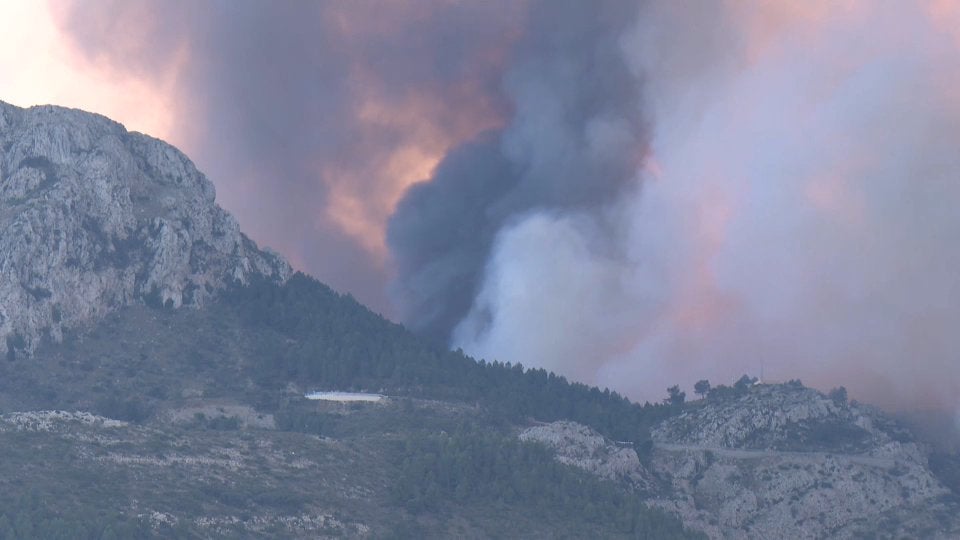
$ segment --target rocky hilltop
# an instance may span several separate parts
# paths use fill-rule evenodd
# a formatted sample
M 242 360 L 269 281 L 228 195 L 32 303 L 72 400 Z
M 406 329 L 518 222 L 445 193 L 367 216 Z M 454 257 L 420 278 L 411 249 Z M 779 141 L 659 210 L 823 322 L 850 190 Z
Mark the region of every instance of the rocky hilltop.
M 118 307 L 144 302 L 172 307 L 200 306 L 217 291 L 233 282 L 245 283 L 255 275 L 282 282 L 290 274 L 290 266 L 276 255 L 261 250 L 241 232 L 235 219 L 215 204 L 215 188 L 184 154 L 162 141 L 127 130 L 121 125 L 96 114 L 52 106 L 23 109 L 0 102 L 0 344 L 9 359 L 30 355 L 43 337 L 61 341 L 64 330 L 98 319 Z
M 641 464 L 635 449 L 626 445 L 610 441 L 589 427 L 570 421 L 561 420 L 555 422 L 533 426 L 520 431 L 519 438 L 523 441 L 540 443 L 554 451 L 556 460 L 562 463 L 579 467 L 607 480 L 624 482 L 634 489 L 645 493 L 653 490 L 654 480 L 648 469 Z
M 960 538 L 960 526 L 955 499 L 931 472 L 922 446 L 912 440 L 910 434 L 876 408 L 846 401 L 844 394 L 828 396 L 795 382 L 786 384 L 724 387 L 711 393 L 706 399 L 685 404 L 682 412 L 667 419 L 652 430 L 653 451 L 631 467 L 612 443 L 583 427 L 564 422 L 530 428 L 520 436 L 544 442 L 556 450 L 557 460 L 583 468 L 601 477 L 624 479 L 635 487 L 639 478 L 648 492 L 654 486 L 647 503 L 679 515 L 685 524 L 707 533 L 710 538 Z

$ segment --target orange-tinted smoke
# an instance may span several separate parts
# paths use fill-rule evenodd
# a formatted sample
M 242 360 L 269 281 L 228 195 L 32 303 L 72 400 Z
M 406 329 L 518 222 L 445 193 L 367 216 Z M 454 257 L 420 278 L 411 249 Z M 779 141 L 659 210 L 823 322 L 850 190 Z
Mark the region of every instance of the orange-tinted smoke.
M 485 131 L 503 125 L 504 114 L 481 89 L 465 85 L 442 88 L 425 88 L 400 100 L 383 98 L 385 91 L 374 73 L 358 68 L 354 74 L 354 86 L 365 89 L 355 116 L 363 130 L 377 131 L 390 130 L 407 134 L 391 151 L 380 155 L 370 155 L 362 162 L 351 162 L 320 165 L 321 173 L 328 180 L 331 191 L 325 211 L 328 217 L 362 245 L 383 266 L 388 260 L 385 240 L 386 223 L 406 189 L 414 183 L 429 179 L 434 168 L 449 150 Z M 364 187 L 368 182 L 360 181 L 362 177 L 375 179 L 376 190 L 371 191 Z
M 432 7 L 429 2 L 413 0 L 394 0 L 390 2 L 355 2 L 330 5 L 329 12 L 333 26 L 340 35 L 338 41 L 345 55 L 355 55 L 351 65 L 350 86 L 358 92 L 355 117 L 361 131 L 377 132 L 386 131 L 401 132 L 405 134 L 389 152 L 368 155 L 362 160 L 318 164 L 319 173 L 327 179 L 331 194 L 323 211 L 325 216 L 358 242 L 381 265 L 387 265 L 388 259 L 385 235 L 387 221 L 407 188 L 417 182 L 429 180 L 433 170 L 448 150 L 472 139 L 481 132 L 502 126 L 507 113 L 487 88 L 481 88 L 467 78 L 454 84 L 440 85 L 427 81 L 414 92 L 397 96 L 380 77 L 375 66 L 367 65 L 364 58 L 353 53 L 373 40 L 388 40 L 405 27 L 397 21 L 429 17 Z M 512 39 L 519 37 L 522 3 L 517 1 L 511 9 L 518 24 L 507 39 L 475 52 L 475 66 L 494 71 L 503 69 Z M 369 190 L 370 178 L 376 187 Z
M 936 153 L 960 136 L 960 10 L 955 2 L 881 3 L 859 1 L 786 3 L 742 0 L 723 2 L 704 26 L 710 48 L 685 48 L 683 43 L 671 44 L 668 28 L 695 27 L 705 22 L 698 9 L 668 2 L 654 3 L 652 33 L 660 32 L 662 58 L 650 58 L 636 50 L 652 88 L 658 133 L 654 151 L 669 153 L 688 145 L 679 159 L 661 161 L 658 183 L 681 183 L 672 196 L 675 211 L 699 207 L 717 220 L 687 212 L 677 242 L 690 246 L 682 267 L 674 268 L 680 290 L 671 292 L 659 339 L 680 347 L 681 355 L 661 344 L 657 366 L 676 378 L 679 364 L 697 364 L 693 372 L 712 373 L 726 383 L 752 356 L 753 372 L 763 358 L 775 365 L 774 378 L 799 377 L 822 388 L 845 383 L 859 397 L 893 407 L 959 405 L 960 371 L 954 364 L 951 326 L 958 322 L 954 311 L 939 306 L 935 286 L 943 299 L 959 291 L 942 267 L 950 264 L 952 247 L 942 242 L 956 224 L 941 214 L 940 201 L 960 195 L 948 153 Z M 765 294 L 737 267 L 766 262 L 787 289 L 797 293 L 776 307 L 775 315 L 749 312 L 741 301 L 745 296 L 763 304 Z M 782 227 L 779 246 L 747 244 L 742 234 L 765 226 Z M 693 162 L 705 163 L 693 179 L 670 167 Z M 738 177 L 742 168 L 769 169 L 766 174 L 751 171 L 747 181 Z M 689 225 L 698 221 L 711 224 L 706 235 Z M 733 162 L 710 166 L 711 153 Z M 803 265 L 800 270 L 777 266 L 785 260 Z M 640 329 L 641 343 L 649 343 L 649 329 Z M 702 138 L 709 143 L 699 149 L 688 143 Z M 793 141 L 792 145 L 767 144 L 778 139 Z M 932 32 L 954 40 L 951 47 Z M 887 71 L 870 72 L 888 63 Z
M 448 150 L 484 131 L 502 125 L 507 114 L 500 92 L 498 77 L 523 26 L 527 2 L 501 2 L 502 6 L 464 8 L 449 0 L 336 2 L 306 5 L 286 1 L 268 5 L 219 5 L 190 3 L 52 0 L 52 17 L 75 60 L 154 90 L 165 106 L 151 107 L 142 99 L 140 111 L 162 111 L 167 126 L 162 130 L 145 129 L 181 146 L 218 185 L 220 203 L 237 215 L 243 228 L 256 240 L 277 249 L 299 266 L 340 289 L 346 289 L 385 314 L 391 309 L 383 291 L 389 278 L 384 234 L 387 220 L 408 186 L 427 178 Z M 254 114 L 269 114 L 267 83 L 247 94 L 242 86 L 222 82 L 243 69 L 245 59 L 238 48 L 255 57 L 249 64 L 268 71 L 261 77 L 278 85 L 284 115 L 299 105 L 321 135 L 306 132 L 308 123 L 290 127 L 305 135 L 297 140 L 269 139 L 270 130 L 286 130 L 279 124 L 264 125 L 248 111 L 245 99 L 258 99 Z M 312 69 L 330 70 L 313 95 L 296 73 Z M 444 45 L 453 45 L 458 63 L 444 66 Z M 341 264 L 328 252 L 344 248 L 352 252 Z M 94 109 L 124 120 L 130 114 L 114 109 Z M 461 42 L 466 24 L 480 29 Z M 363 268 L 364 278 L 346 268 L 347 262 Z M 265 54 L 277 54 L 276 61 L 264 63 Z M 334 115 L 315 112 L 332 106 Z M 291 37 L 282 34 L 286 24 L 291 28 Z

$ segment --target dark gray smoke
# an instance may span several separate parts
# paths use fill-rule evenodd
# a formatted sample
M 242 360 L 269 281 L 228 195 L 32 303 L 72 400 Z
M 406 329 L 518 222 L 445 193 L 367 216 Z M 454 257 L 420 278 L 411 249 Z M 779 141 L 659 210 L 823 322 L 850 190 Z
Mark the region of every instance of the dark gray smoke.
M 59 6 L 62 25 L 86 57 L 147 78 L 177 69 L 178 131 L 200 166 L 220 188 L 220 203 L 235 213 L 252 236 L 289 256 L 296 265 L 385 312 L 393 312 L 420 331 L 444 342 L 471 308 L 495 235 L 507 222 L 531 210 L 591 210 L 610 201 L 630 179 L 645 146 L 636 81 L 621 50 L 620 40 L 637 16 L 636 0 L 448 2 L 429 0 L 390 2 L 242 2 L 206 3 L 152 0 L 101 2 L 75 0 Z M 390 221 L 387 240 L 392 270 L 385 253 L 376 253 L 377 238 L 393 206 L 384 193 L 403 193 L 389 161 L 400 150 L 420 141 L 450 151 L 429 182 L 410 190 Z M 382 227 L 360 238 L 344 228 L 343 215 Z M 396 273 L 391 295 L 399 314 L 383 294 L 393 269 Z
M 502 130 L 487 133 L 449 153 L 430 180 L 409 190 L 389 223 L 388 240 L 398 274 L 392 290 L 404 320 L 423 333 L 444 342 L 473 307 L 496 235 L 508 224 L 530 212 L 582 212 L 602 222 L 600 210 L 613 201 L 634 178 L 645 149 L 646 139 L 637 82 L 620 45 L 624 34 L 636 20 L 638 2 L 618 0 L 588 2 L 573 0 L 539 2 L 533 7 L 529 26 L 510 54 L 500 87 L 513 112 L 510 121 Z M 473 331 L 483 332 L 482 324 Z
M 391 202 L 378 200 L 380 194 L 403 188 L 391 185 L 385 160 L 404 145 L 447 137 L 452 143 L 485 128 L 471 128 L 478 114 L 489 124 L 500 116 L 501 51 L 510 46 L 525 18 L 525 2 L 510 0 L 463 2 L 428 0 L 388 2 L 360 0 L 347 2 L 250 1 L 196 2 L 179 0 L 89 1 L 52 2 L 62 26 L 85 57 L 149 79 L 176 69 L 177 132 L 191 155 L 219 188 L 219 202 L 237 215 L 246 232 L 292 259 L 295 265 L 387 312 L 385 254 L 373 253 L 335 219 L 341 203 L 332 196 L 336 188 L 359 195 L 357 216 L 382 222 L 388 218 Z

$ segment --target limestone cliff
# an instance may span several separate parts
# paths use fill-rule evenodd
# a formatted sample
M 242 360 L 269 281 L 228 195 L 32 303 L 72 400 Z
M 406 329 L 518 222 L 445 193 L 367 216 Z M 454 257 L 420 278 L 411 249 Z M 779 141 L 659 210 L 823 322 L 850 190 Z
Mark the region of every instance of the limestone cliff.
M 0 102 L 0 343 L 9 359 L 30 355 L 43 337 L 60 340 L 65 330 L 90 322 L 121 306 L 145 302 L 170 307 L 199 306 L 231 282 L 245 283 L 255 276 L 281 281 L 290 274 L 290 266 L 278 256 L 261 250 L 241 232 L 235 219 L 215 204 L 215 188 L 184 154 L 162 141 L 127 130 L 121 125 L 96 114 L 52 106 L 23 109 Z

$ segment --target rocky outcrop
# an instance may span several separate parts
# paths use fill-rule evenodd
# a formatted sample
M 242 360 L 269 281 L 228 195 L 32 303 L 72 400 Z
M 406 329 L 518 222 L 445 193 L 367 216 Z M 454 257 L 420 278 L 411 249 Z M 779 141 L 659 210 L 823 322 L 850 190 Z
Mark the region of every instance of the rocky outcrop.
M 166 143 L 139 133 L 128 132 L 121 125 L 99 115 L 52 106 L 22 109 L 0 102 L 0 351 L 10 359 L 30 355 L 42 338 L 61 339 L 65 330 L 97 319 L 117 308 L 137 302 L 169 307 L 200 306 L 230 283 L 245 283 L 257 276 L 282 282 L 290 273 L 290 267 L 281 257 L 261 250 L 241 232 L 235 219 L 215 204 L 214 186 L 185 155 Z
M 608 440 L 592 429 L 579 423 L 568 421 L 558 421 L 530 427 L 522 431 L 519 436 L 521 440 L 541 443 L 554 451 L 558 462 L 577 467 L 609 480 L 626 482 L 633 488 L 643 491 L 649 491 L 653 484 L 652 478 L 642 465 L 635 450 L 631 447 L 623 446 Z
M 798 383 L 724 388 L 702 401 L 685 404 L 681 413 L 667 419 L 652 430 L 654 445 L 649 458 L 640 463 L 632 449 L 622 448 L 588 428 L 569 421 L 534 426 L 521 432 L 521 439 L 541 442 L 556 451 L 556 459 L 607 479 L 625 482 L 647 496 L 647 504 L 677 514 L 686 526 L 703 531 L 712 539 L 823 538 L 960 538 L 960 513 L 955 499 L 930 471 L 922 448 L 902 429 L 876 408 L 832 398 Z
M 688 405 L 683 413 L 663 422 L 653 433 L 652 472 L 670 481 L 670 487 L 651 503 L 678 514 L 687 525 L 706 531 L 711 538 L 832 538 L 893 537 L 955 538 L 960 531 L 955 505 L 949 501 L 949 493 L 931 473 L 921 448 L 879 410 L 829 397 L 796 383 L 784 385 L 762 385 L 750 387 Z
M 795 383 L 750 386 L 737 389 L 725 388 L 711 393 L 708 400 L 691 404 L 679 415 L 666 420 L 653 433 L 653 438 L 658 441 L 701 446 L 749 449 L 772 449 L 788 451 L 819 450 L 827 448 L 833 451 L 854 452 L 878 451 L 889 442 L 910 440 L 910 434 L 898 426 L 873 407 L 849 403 L 845 399 L 833 399 L 815 390 Z
M 69 426 L 92 426 L 100 428 L 113 428 L 126 427 L 129 423 L 95 415 L 84 411 L 38 411 L 16 412 L 0 415 L 0 432 L 10 430 L 21 431 L 44 432 L 60 431 Z

